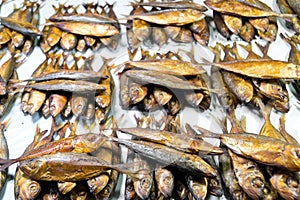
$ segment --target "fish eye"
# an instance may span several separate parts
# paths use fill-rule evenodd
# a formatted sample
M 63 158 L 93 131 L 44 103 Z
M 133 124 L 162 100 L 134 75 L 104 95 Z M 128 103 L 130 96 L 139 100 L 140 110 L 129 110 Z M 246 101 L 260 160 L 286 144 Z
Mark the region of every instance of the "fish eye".
M 298 182 L 294 177 L 290 176 L 286 179 L 286 184 L 291 187 L 297 188 L 299 184 Z
M 263 188 L 264 186 L 264 181 L 260 178 L 258 177 L 252 180 L 252 185 L 257 188 Z
M 300 158 L 300 149 L 299 148 L 295 150 L 295 154 L 297 158 Z
M 34 196 L 39 193 L 40 189 L 39 185 L 36 184 L 36 183 L 32 183 L 28 186 L 28 190 L 29 190 L 31 195 Z
M 150 185 L 151 187 L 151 182 L 148 178 L 144 178 L 140 180 L 140 186 L 143 188 L 149 188 Z
M 170 184 L 172 181 L 172 177 L 168 176 L 166 177 L 165 177 L 163 181 L 165 185 L 166 184 Z

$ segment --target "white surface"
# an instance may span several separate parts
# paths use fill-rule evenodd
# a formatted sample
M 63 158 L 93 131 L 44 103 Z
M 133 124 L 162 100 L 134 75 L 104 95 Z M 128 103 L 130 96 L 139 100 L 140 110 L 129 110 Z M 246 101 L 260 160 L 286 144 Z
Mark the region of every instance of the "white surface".
M 50 118 L 46 120 L 38 115 L 31 116 L 29 115 L 25 116 L 20 108 L 20 98 L 17 98 L 12 109 L 5 119 L 10 118 L 10 123 L 5 134 L 8 142 L 10 154 L 10 158 L 15 158 L 21 155 L 26 147 L 32 141 L 37 123 L 43 130 L 50 129 L 51 122 Z M 188 122 L 193 125 L 196 124 L 214 131 L 220 131 L 218 126 L 211 116 L 216 115 L 222 115 L 221 111 L 216 106 L 216 110 L 202 112 L 187 108 L 182 113 L 182 123 Z M 300 125 L 298 121 L 300 114 L 295 97 L 290 92 L 290 100 L 291 110 L 286 115 L 287 126 L 287 131 L 294 136 L 300 141 L 299 136 L 299 129 Z M 44 56 L 38 46 L 23 65 L 18 70 L 20 79 L 28 78 L 36 67 L 44 60 Z M 245 115 L 247 116 L 247 131 L 257 133 L 260 129 L 263 122 L 261 115 L 244 106 L 240 106 L 237 110 L 238 117 Z M 290 47 L 278 37 L 271 45 L 269 55 L 273 58 L 279 60 L 287 60 L 289 49 Z M 127 60 L 126 53 L 127 51 L 125 38 L 124 34 L 121 47 L 116 52 L 111 52 L 105 49 L 100 50 L 97 54 L 106 57 L 120 57 L 114 61 L 121 62 Z M 134 126 L 135 124 L 132 113 L 135 111 L 122 111 L 118 105 L 118 93 L 115 97 L 116 102 L 112 109 L 115 114 L 119 116 L 124 113 L 127 117 L 120 123 L 125 126 Z M 41 26 L 45 21 L 44 19 L 49 17 L 53 13 L 52 4 L 57 5 L 60 1 L 49 1 L 47 0 L 41 8 Z M 118 1 L 115 6 L 115 11 L 120 19 L 130 12 L 129 1 Z M 2 199 L 14 199 L 13 180 L 9 180 L 4 189 Z M 22 0 L 18 0 L 5 4 L 2 9 L 1 16 L 5 16 L 11 12 L 15 3 L 18 8 L 21 4 Z M 196 45 L 196 57 L 204 57 L 212 60 L 212 55 L 207 48 Z M 226 42 L 224 38 L 220 37 L 218 33 L 212 33 L 209 45 L 214 46 L 216 39 Z M 276 127 L 278 127 L 278 119 L 281 113 L 271 113 L 271 120 Z M 163 46 L 161 50 L 171 49 L 185 47 L 189 48 L 191 45 L 175 46 Z M 275 4 L 275 0 L 263 0 L 275 10 L 278 10 Z M 9 169 L 9 174 L 14 175 L 16 165 L 12 165 Z M 287 32 L 288 30 L 282 27 L 279 22 L 279 32 Z M 67 3 L 71 3 L 75 5 L 82 1 L 67 1 Z M 94 62 L 94 66 L 100 63 Z M 203 1 L 194 1 L 198 3 Z M 104 1 L 99 2 L 104 4 Z M 206 13 L 212 13 L 210 11 Z M 211 141 L 214 143 L 217 141 Z M 112 1 L 107 2 L 112 3 Z M 42 25 L 40 29 L 42 30 Z

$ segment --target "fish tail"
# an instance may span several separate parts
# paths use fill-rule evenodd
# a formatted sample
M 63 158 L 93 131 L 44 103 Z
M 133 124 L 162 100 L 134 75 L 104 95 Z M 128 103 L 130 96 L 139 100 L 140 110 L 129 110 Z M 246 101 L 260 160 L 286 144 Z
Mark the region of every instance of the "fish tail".
M 1 171 L 2 171 L 9 167 L 11 165 L 19 161 L 17 160 L 19 159 L 0 159 L 0 165 L 1 163 L 0 170 Z
M 200 134 L 202 135 L 198 135 L 195 137 L 199 137 L 201 138 L 205 137 L 214 138 L 218 138 L 220 137 L 219 134 L 215 133 L 201 127 L 196 125 L 195 128 L 202 133 Z

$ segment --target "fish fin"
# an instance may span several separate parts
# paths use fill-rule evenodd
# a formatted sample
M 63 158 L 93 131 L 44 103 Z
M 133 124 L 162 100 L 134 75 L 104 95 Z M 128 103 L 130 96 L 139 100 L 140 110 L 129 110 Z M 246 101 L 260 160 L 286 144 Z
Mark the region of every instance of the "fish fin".
M 208 130 L 196 125 L 195 128 L 202 133 L 200 134 L 202 135 L 196 135 L 196 137 L 200 137 L 201 138 L 205 137 L 212 138 L 219 138 L 219 134 L 217 133 L 212 132 Z
M 1 171 L 2 171 L 6 169 L 11 165 L 19 161 L 18 157 L 17 159 L 0 159 L 0 165 L 1 163 L 0 170 Z

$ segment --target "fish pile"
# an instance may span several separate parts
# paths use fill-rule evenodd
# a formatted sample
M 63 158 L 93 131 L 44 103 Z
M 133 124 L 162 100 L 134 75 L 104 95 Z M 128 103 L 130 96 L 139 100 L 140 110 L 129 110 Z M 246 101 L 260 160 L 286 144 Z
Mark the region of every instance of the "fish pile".
M 124 134 L 131 135 L 132 139 L 115 139 L 117 142 L 127 147 L 129 151 L 127 158 L 127 163 L 143 161 L 142 165 L 136 166 L 139 172 L 136 176 L 142 179 L 134 179 L 129 176 L 126 177 L 125 192 L 125 200 L 144 199 L 205 199 L 210 194 L 218 197 L 222 196 L 221 180 L 217 170 L 216 165 L 211 155 L 218 155 L 223 153 L 221 148 L 212 145 L 204 140 L 194 137 L 195 132 L 188 124 L 186 127 L 187 131 L 183 131 L 179 126 L 178 120 L 181 118 L 170 116 L 164 117 L 160 120 L 152 116 L 148 117 L 143 116 L 141 117 L 136 117 L 137 127 L 133 128 L 118 128 L 117 130 Z M 149 118 L 152 118 L 149 123 Z M 143 126 L 147 128 L 141 128 Z
M 287 28 L 288 27 L 289 29 L 293 29 L 296 33 L 300 33 L 300 5 L 298 1 L 296 0 L 276 0 L 277 7 L 278 7 L 281 13 L 286 14 L 294 14 L 298 15 L 296 16 L 289 21 L 286 21 L 285 23 Z
M 300 145 L 295 138 L 286 132 L 285 128 L 284 114 L 280 120 L 280 129 L 278 130 L 273 126 L 270 120 L 271 105 L 264 105 L 261 99 L 257 98 L 256 102 L 259 106 L 265 122 L 260 130 L 259 134 L 248 133 L 245 129 L 242 122 L 236 119 L 234 110 L 228 111 L 228 118 L 231 123 L 230 135 L 224 127 L 224 134 L 218 134 L 212 133 L 200 127 L 196 127 L 203 135 L 198 137 L 210 137 L 219 138 L 221 142 L 221 147 L 224 151 L 224 154 L 220 155 L 219 159 L 221 175 L 225 185 L 224 189 L 224 193 L 228 198 L 239 199 L 278 199 L 280 195 L 284 199 L 300 199 L 300 189 L 299 179 L 300 163 L 299 155 L 300 149 Z
M 221 105 L 226 109 L 232 109 L 236 107 L 239 102 L 246 104 L 252 101 L 258 96 L 264 99 L 264 102 L 268 102 L 277 110 L 284 113 L 288 112 L 290 108 L 288 92 L 285 83 L 282 79 L 287 78 L 285 74 L 289 75 L 291 72 L 283 73 L 279 70 L 278 76 L 274 73 L 273 75 L 262 75 L 261 70 L 262 69 L 267 67 L 269 60 L 274 62 L 266 72 L 270 74 L 278 67 L 282 69 L 286 68 L 290 64 L 286 62 L 274 61 L 268 55 L 269 42 L 265 47 L 258 45 L 261 49 L 262 57 L 252 51 L 252 44 L 250 43 L 243 47 L 248 51 L 248 55 L 244 58 L 240 56 L 235 42 L 234 46 L 218 44 L 211 50 L 215 53 L 214 66 L 212 68 L 211 79 L 212 85 L 214 89 L 218 89 L 224 92 L 216 94 Z M 223 51 L 225 55 L 223 59 L 221 57 L 221 51 Z M 235 70 L 235 67 L 239 67 L 239 70 Z M 252 65 L 252 70 L 248 66 Z M 237 66 L 241 64 L 241 67 Z
M 169 39 L 170 39 L 178 43 L 190 43 L 194 41 L 202 45 L 207 45 L 208 43 L 210 34 L 208 24 L 206 21 L 206 17 L 204 13 L 207 9 L 207 8 L 197 3 L 190 1 L 183 1 L 161 1 L 137 2 L 131 3 L 132 10 L 127 18 L 126 32 L 128 45 L 130 49 L 135 49 L 139 47 L 141 43 L 145 43 L 149 41 L 153 44 L 160 46 L 160 47 L 167 43 Z
M 38 37 L 43 33 L 38 29 L 39 21 L 39 14 L 40 4 L 37 2 L 26 1 L 26 0 L 22 3 L 24 4 L 18 8 L 15 8 L 13 12 L 6 17 L 1 17 L 0 40 L 0 49 L 7 49 L 13 54 L 17 54 L 19 53 L 25 56 L 29 56 L 35 46 L 35 42 Z M 2 0 L 2 5 L 4 2 Z
M 123 109 L 130 109 L 135 107 L 143 111 L 152 111 L 163 108 L 171 115 L 176 115 L 185 104 L 203 110 L 210 108 L 211 96 L 209 86 L 209 79 L 205 70 L 198 64 L 183 60 L 179 55 L 173 52 L 168 52 L 164 54 L 158 53 L 151 55 L 146 51 L 142 53 L 142 59 L 138 60 L 130 60 L 118 65 L 118 68 L 123 67 L 119 80 L 120 82 L 120 91 L 119 96 L 120 100 L 120 104 Z
M 28 80 L 21 80 L 26 83 L 21 99 L 21 105 L 23 112 L 32 115 L 39 111 L 41 111 L 44 117 L 52 116 L 54 118 L 60 115 L 66 118 L 72 116 L 81 117 L 88 121 L 95 121 L 100 124 L 106 120 L 110 112 L 111 100 L 111 96 L 113 88 L 113 84 L 110 77 L 110 66 L 104 61 L 103 65 L 98 69 L 100 70 L 95 72 L 91 64 L 94 57 L 77 56 L 70 54 L 66 54 L 59 52 L 51 53 L 47 54 L 45 61 L 40 64 Z
M 300 40 L 299 40 L 297 35 L 289 36 L 281 34 L 280 35 L 291 47 L 291 49 L 289 53 L 288 62 L 294 63 L 299 65 L 300 63 L 300 52 L 297 45 L 300 44 Z M 300 80 L 298 79 L 296 79 L 291 81 L 291 90 L 295 97 L 299 99 L 300 98 L 299 94 L 300 90 Z
M 97 3 L 84 3 L 81 5 L 85 8 L 85 13 L 79 13 L 78 8 L 79 10 L 80 5 L 78 6 L 61 4 L 57 7 L 53 6 L 55 10 L 55 14 L 50 17 L 47 21 L 48 21 L 44 27 L 42 37 L 40 42 L 40 46 L 44 53 L 56 47 L 66 50 L 76 50 L 82 52 L 86 51 L 88 49 L 97 50 L 103 45 L 111 49 L 116 49 L 119 43 L 120 35 L 120 25 L 113 9 L 114 4 L 106 3 L 103 7 Z
M 14 179 L 14 190 L 16 199 L 54 199 L 79 199 L 108 199 L 115 195 L 114 191 L 118 180 L 119 173 L 122 172 L 134 176 L 132 169 L 138 163 L 122 164 L 120 161 L 120 150 L 116 143 L 107 140 L 109 134 L 114 137 L 114 132 L 110 133 L 101 133 L 97 134 L 93 133 L 77 134 L 73 131 L 67 136 L 69 128 L 73 130 L 72 125 L 68 122 L 57 126 L 53 123 L 50 133 L 48 135 L 37 126 L 33 142 L 29 145 L 21 156 L 15 159 L 1 159 L 2 166 L 2 170 L 14 163 L 18 162 L 16 173 Z
M 247 0 L 243 1 L 235 0 L 221 0 L 217 1 L 213 0 L 205 0 L 204 2 L 207 7 L 213 10 L 213 16 L 216 28 L 225 38 L 229 38 L 233 34 L 237 35 L 246 41 L 250 42 L 257 35 L 263 39 L 269 41 L 273 41 L 277 38 L 278 27 L 276 17 L 280 17 L 286 19 L 291 19 L 294 15 L 275 13 L 277 12 L 272 11 L 270 7 L 264 3 L 258 0 Z

